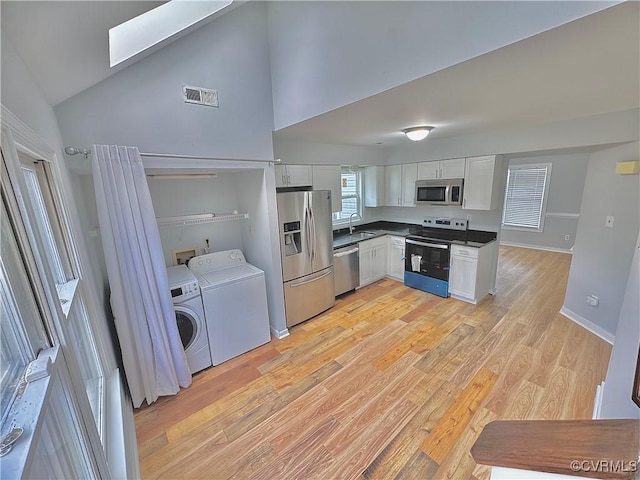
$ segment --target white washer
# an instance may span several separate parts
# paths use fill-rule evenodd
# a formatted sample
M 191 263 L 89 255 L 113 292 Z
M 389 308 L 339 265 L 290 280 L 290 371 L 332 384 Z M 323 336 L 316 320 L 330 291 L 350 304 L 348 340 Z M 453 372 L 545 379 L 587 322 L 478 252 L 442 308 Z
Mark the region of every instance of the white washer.
M 189 267 L 196 275 L 201 289 L 213 365 L 217 365 L 270 341 L 270 332 L 264 272 L 256 267 L 247 263 L 242 252 L 236 249 L 197 256 L 190 260 Z
M 195 373 L 211 366 L 212 362 L 208 340 L 206 320 L 198 280 L 185 264 L 167 268 L 168 279 L 179 333 L 191 372 Z

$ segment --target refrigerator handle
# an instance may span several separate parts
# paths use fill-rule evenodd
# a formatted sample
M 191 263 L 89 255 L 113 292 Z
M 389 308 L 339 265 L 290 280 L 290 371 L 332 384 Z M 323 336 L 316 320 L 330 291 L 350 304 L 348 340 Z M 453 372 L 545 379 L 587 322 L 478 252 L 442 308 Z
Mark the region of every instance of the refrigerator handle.
M 315 219 L 314 217 L 312 208 L 310 206 L 309 210 L 309 214 L 312 234 L 311 240 L 312 244 L 311 254 L 312 258 L 312 263 L 315 259 L 316 241 L 317 240 L 316 233 Z
M 307 254 L 311 260 L 311 252 L 312 254 L 311 245 L 311 236 L 310 221 L 310 217 L 309 206 L 305 205 L 304 217 L 305 229 L 305 241 Z

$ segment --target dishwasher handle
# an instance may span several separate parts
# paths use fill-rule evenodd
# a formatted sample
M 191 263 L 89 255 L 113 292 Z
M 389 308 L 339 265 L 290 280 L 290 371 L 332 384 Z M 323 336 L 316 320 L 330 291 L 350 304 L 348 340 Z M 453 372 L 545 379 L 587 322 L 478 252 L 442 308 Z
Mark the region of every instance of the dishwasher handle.
M 353 254 L 358 252 L 360 248 L 356 247 L 354 248 L 346 251 L 335 253 L 334 254 L 334 258 L 337 258 Z

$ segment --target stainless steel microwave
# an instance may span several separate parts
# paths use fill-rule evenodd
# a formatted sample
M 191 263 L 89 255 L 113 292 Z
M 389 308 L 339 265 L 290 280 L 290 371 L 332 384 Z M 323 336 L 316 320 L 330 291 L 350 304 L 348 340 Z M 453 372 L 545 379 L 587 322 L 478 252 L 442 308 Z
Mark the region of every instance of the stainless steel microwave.
M 418 180 L 415 184 L 415 204 L 442 205 L 462 205 L 463 185 L 464 179 L 441 179 L 439 180 Z

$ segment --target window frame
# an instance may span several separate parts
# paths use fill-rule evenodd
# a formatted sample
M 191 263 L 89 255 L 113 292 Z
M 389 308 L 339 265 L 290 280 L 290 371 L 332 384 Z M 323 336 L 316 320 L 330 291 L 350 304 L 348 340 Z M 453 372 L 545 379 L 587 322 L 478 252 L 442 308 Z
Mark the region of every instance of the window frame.
M 536 163 L 534 164 L 523 164 L 509 165 L 507 171 L 507 177 L 505 185 L 504 203 L 502 213 L 501 228 L 507 230 L 542 233 L 544 229 L 549 191 L 551 180 L 552 163 Z M 505 223 L 505 219 L 508 203 L 507 205 L 509 186 L 509 180 L 512 170 L 524 170 L 541 169 L 546 168 L 545 181 L 542 196 L 542 201 L 540 206 L 539 223 L 538 227 Z
M 364 212 L 363 199 L 363 174 L 362 170 L 363 169 L 345 166 L 341 166 L 340 181 L 341 194 L 340 201 L 342 206 L 343 199 L 348 198 L 356 198 L 357 202 L 357 213 L 361 217 L 357 220 L 362 221 Z M 342 174 L 356 174 L 356 193 L 345 195 L 342 191 Z M 334 228 L 341 228 L 349 225 L 349 218 L 339 218 L 337 219 L 333 217 L 334 215 L 338 216 L 341 212 L 333 212 L 332 218 L 332 224 Z
M 121 385 L 121 379 L 105 313 L 98 303 L 97 286 L 84 245 L 78 241 L 78 213 L 69 197 L 71 191 L 68 174 L 60 165 L 55 151 L 40 139 L 37 135 L 2 105 L 2 186 L 7 198 L 7 206 L 13 217 L 18 218 L 15 236 L 24 253 L 23 262 L 33 287 L 34 294 L 41 307 L 41 318 L 54 346 L 60 346 L 64 369 L 68 374 L 73 400 L 77 406 L 83 437 L 101 478 L 139 475 L 136 445 L 132 451 L 124 450 L 131 447 L 130 435 L 136 435 L 131 424 L 124 424 L 123 418 L 132 415 Z M 65 325 L 66 319 L 50 266 L 43 258 L 41 253 L 46 251 L 38 228 L 31 224 L 35 219 L 18 152 L 43 162 L 48 180 L 48 194 L 55 207 L 53 211 L 58 216 L 65 247 L 69 253 L 69 263 L 76 285 L 71 294 L 85 298 L 83 304 L 93 337 L 102 379 L 101 425 L 96 425 L 73 343 Z M 124 439 L 123 445 L 114 445 L 118 438 Z

